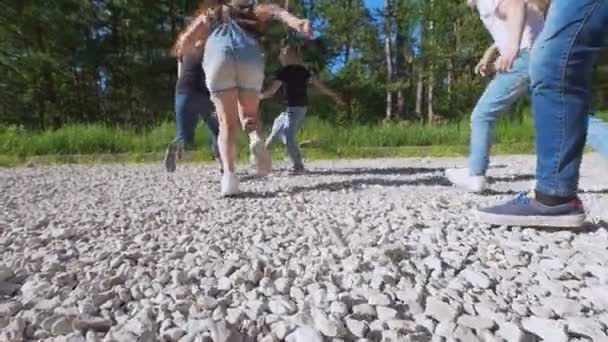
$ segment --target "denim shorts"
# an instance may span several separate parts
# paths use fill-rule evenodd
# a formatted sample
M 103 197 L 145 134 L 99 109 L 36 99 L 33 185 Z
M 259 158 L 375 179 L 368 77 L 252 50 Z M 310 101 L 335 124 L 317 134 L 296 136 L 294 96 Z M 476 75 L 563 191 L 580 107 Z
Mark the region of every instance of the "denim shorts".
M 263 50 L 258 41 L 248 32 L 231 20 L 212 27 L 211 32 L 205 46 L 203 65 L 206 77 L 206 83 L 209 90 L 213 95 L 228 90 L 237 89 L 243 91 L 250 91 L 258 93 L 262 90 L 264 78 L 264 55 Z

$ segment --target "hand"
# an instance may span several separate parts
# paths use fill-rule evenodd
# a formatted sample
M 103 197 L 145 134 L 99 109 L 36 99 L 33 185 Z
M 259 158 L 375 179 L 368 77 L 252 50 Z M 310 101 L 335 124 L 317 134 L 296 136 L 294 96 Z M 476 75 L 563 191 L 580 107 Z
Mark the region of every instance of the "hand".
M 519 54 L 519 50 L 510 50 L 501 55 L 495 63 L 496 72 L 500 73 L 504 73 L 510 71 L 515 61 Z
M 297 31 L 302 33 L 309 34 L 311 31 L 310 21 L 306 19 L 301 19 L 297 25 L 296 26 Z
M 484 56 L 475 67 L 474 72 L 479 75 L 484 76 L 488 75 L 491 67 L 491 63 L 490 59 L 485 56 Z

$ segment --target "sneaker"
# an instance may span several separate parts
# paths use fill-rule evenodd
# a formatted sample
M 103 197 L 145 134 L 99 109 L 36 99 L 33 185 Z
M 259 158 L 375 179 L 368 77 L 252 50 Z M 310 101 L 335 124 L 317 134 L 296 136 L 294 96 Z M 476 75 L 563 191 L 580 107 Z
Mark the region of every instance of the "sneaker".
M 225 172 L 227 173 L 223 173 L 221 180 L 221 196 L 226 197 L 236 195 L 239 191 L 239 180 L 235 173 Z
M 180 156 L 180 149 L 178 144 L 175 144 L 171 143 L 167 148 L 165 155 L 164 162 L 165 167 L 167 171 L 171 173 L 176 171 L 176 163 Z
M 289 171 L 289 175 L 295 176 L 304 174 L 307 172 L 305 168 L 302 166 L 293 166 Z
M 480 223 L 497 225 L 514 226 L 551 227 L 576 228 L 580 227 L 585 223 L 586 215 L 582 203 L 578 198 L 568 203 L 556 206 L 547 206 L 539 202 L 535 198 L 535 192 L 531 191 L 527 193 L 522 193 L 516 198 L 505 204 L 477 210 L 477 218 Z
M 449 180 L 453 184 L 468 191 L 476 193 L 482 192 L 486 187 L 486 180 L 485 176 L 471 176 L 468 168 L 461 168 L 459 169 L 448 169 L 445 171 L 445 175 Z
M 251 160 L 255 167 L 257 175 L 262 176 L 266 176 L 271 172 L 272 166 L 271 156 L 269 152 L 264 143 L 264 141 L 256 137 L 251 140 L 250 146 Z

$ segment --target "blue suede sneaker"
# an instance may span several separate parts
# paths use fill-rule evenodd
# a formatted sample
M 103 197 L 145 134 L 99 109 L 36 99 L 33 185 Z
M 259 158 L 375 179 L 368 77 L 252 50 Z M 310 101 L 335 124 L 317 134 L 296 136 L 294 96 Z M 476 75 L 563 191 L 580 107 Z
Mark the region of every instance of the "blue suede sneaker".
M 497 225 L 514 226 L 549 227 L 568 228 L 575 228 L 580 227 L 585 223 L 586 215 L 582 203 L 578 198 L 566 204 L 555 206 L 546 206 L 536 200 L 534 190 L 527 193 L 522 193 L 514 199 L 504 204 L 492 207 L 477 209 L 477 218 L 480 223 Z

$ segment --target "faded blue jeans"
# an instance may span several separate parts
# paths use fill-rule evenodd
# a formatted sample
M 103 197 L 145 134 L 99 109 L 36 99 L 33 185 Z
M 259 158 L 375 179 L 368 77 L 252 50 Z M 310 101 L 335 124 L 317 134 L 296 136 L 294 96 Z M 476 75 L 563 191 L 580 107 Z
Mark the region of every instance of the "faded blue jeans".
M 274 140 L 280 135 L 282 142 L 286 145 L 288 154 L 294 168 L 299 169 L 303 169 L 303 163 L 301 153 L 296 135 L 299 127 L 304 118 L 307 111 L 307 107 L 288 107 L 286 111 L 280 114 L 275 120 L 273 124 L 272 130 L 266 142 L 267 146 L 270 146 Z
M 485 175 L 489 165 L 489 155 L 494 136 L 494 130 L 497 119 L 508 111 L 512 105 L 525 95 L 529 94 L 529 61 L 530 55 L 528 49 L 522 49 L 511 70 L 505 73 L 498 73 L 490 83 L 478 101 L 473 111 L 471 118 L 471 129 L 469 159 L 469 170 L 471 175 L 478 176 Z
M 183 145 L 190 145 L 194 143 L 195 131 L 199 117 L 204 121 L 209 131 L 211 139 L 211 146 L 212 152 L 215 158 L 219 158 L 219 152 L 217 144 L 217 139 L 219 131 L 219 126 L 217 118 L 211 114 L 212 105 L 209 96 L 206 94 L 196 92 L 176 92 L 175 97 L 176 133 L 176 137 L 173 143 Z
M 532 53 L 530 69 L 532 96 L 532 105 L 536 126 L 537 180 L 536 190 L 544 194 L 565 197 L 574 196 L 577 192 L 582 155 L 586 137 L 591 99 L 591 78 L 593 66 L 603 45 L 608 26 L 608 0 L 553 0 L 548 13 L 544 29 L 538 38 Z M 592 128 L 591 133 L 596 131 Z

